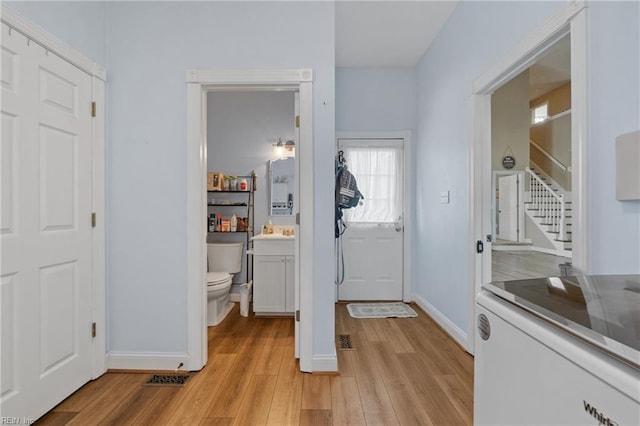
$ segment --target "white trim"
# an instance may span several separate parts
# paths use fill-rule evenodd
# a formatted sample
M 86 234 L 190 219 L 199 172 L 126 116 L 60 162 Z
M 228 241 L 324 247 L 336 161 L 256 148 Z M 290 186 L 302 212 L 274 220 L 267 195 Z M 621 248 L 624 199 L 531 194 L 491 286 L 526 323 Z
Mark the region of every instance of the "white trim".
M 549 254 L 562 257 L 572 258 L 572 252 L 565 250 L 560 250 L 543 248 L 541 247 L 531 246 L 531 251 L 534 251 L 542 253 Z
M 546 49 L 569 32 L 567 25 L 573 17 L 586 7 L 584 0 L 569 0 L 566 5 L 539 28 L 532 32 L 519 43 L 500 61 L 474 81 L 472 87 L 472 94 L 491 93 L 532 65 L 538 58 L 544 54 Z
M 468 267 L 469 274 L 468 309 L 470 314 L 468 329 L 475 330 L 475 297 L 483 283 L 491 281 L 491 244 L 485 242 L 484 253 L 479 259 L 475 252 L 475 240 L 484 240 L 487 233 L 491 231 L 491 222 L 486 216 L 491 216 L 490 171 L 485 170 L 491 163 L 490 155 L 491 139 L 491 94 L 500 87 L 534 63 L 547 49 L 563 36 L 571 33 L 572 64 L 571 68 L 572 90 L 572 160 L 574 199 L 574 206 L 578 206 L 578 218 L 573 218 L 573 227 L 580 231 L 574 240 L 573 252 L 576 268 L 585 268 L 587 256 L 586 197 L 587 186 L 586 163 L 587 111 L 586 98 L 587 87 L 586 68 L 586 3 L 582 0 L 571 0 L 542 26 L 525 38 L 500 61 L 472 83 L 472 91 L 468 106 L 471 110 L 470 116 L 469 177 L 469 202 L 470 250 L 473 250 Z M 473 349 L 475 333 L 469 333 L 468 347 Z
M 267 85 L 279 86 L 285 84 L 291 84 L 297 86 L 303 82 L 313 82 L 313 73 L 311 69 L 273 69 L 269 70 L 265 69 L 188 69 L 186 72 L 186 79 L 187 83 L 191 83 L 221 85 L 234 85 L 248 89 L 252 88 L 243 86 Z
M 588 103 L 587 94 L 588 84 L 587 69 L 588 65 L 587 56 L 587 20 L 586 11 L 581 11 L 571 22 L 571 55 L 572 129 L 572 162 L 571 166 L 572 182 L 571 200 L 572 204 L 572 264 L 574 269 L 582 274 L 590 274 L 589 264 L 588 215 L 588 173 L 587 143 L 589 139 L 588 130 Z
M 93 75 L 92 80 L 92 98 L 96 105 L 96 116 L 92 120 L 92 212 L 96 212 L 96 225 L 92 232 L 92 275 L 93 284 L 92 293 L 92 312 L 93 320 L 96 324 L 96 336 L 93 347 L 93 379 L 97 378 L 106 371 L 106 342 L 105 269 L 105 236 L 106 232 L 105 179 L 105 81 Z
M 106 71 L 103 66 L 92 61 L 76 49 L 65 43 L 16 12 L 9 7 L 1 5 L 1 21 L 22 34 L 29 39 L 41 45 L 47 50 L 53 53 L 90 75 L 106 82 Z
M 199 370 L 207 363 L 206 290 L 204 285 L 206 270 L 206 190 L 207 157 L 206 124 L 206 93 L 210 91 L 249 90 L 293 90 L 298 89 L 300 97 L 300 140 L 296 148 L 300 169 L 300 212 L 299 251 L 296 255 L 296 266 L 299 270 L 300 282 L 300 371 L 313 371 L 313 325 L 314 321 L 313 302 L 314 281 L 313 276 L 313 226 L 314 222 L 313 177 L 313 103 L 312 70 L 308 69 L 286 70 L 187 70 L 187 213 L 187 278 L 187 370 Z
M 182 363 L 181 369 L 184 370 L 187 363 L 187 355 L 183 353 L 153 353 L 155 352 L 142 353 L 108 352 L 106 359 L 106 364 L 108 369 L 133 370 L 178 370 L 178 366 Z
M 514 244 L 492 244 L 492 251 L 532 251 L 533 249 L 531 244 L 526 245 Z
M 333 355 L 314 356 L 312 360 L 312 372 L 339 372 L 338 367 L 337 354 Z
M 411 131 L 373 131 L 371 132 L 337 132 L 336 137 L 336 147 L 338 144 L 339 139 L 403 139 L 404 194 L 403 199 L 403 224 L 404 228 L 403 237 L 403 301 L 407 302 L 411 301 L 412 295 L 412 240 L 414 225 L 414 221 L 411 201 L 414 199 L 415 177 L 413 170 L 413 148 Z M 336 302 L 338 295 L 336 288 L 335 294 Z
M 413 294 L 413 301 L 444 329 L 444 331 L 468 352 L 472 353 L 468 345 L 469 340 L 467 334 L 462 330 L 445 315 L 419 295 Z
M 314 371 L 313 358 L 313 339 L 315 316 L 313 303 L 314 297 L 313 293 L 315 288 L 313 255 L 314 251 L 314 210 L 315 206 L 314 197 L 314 164 L 313 157 L 314 135 L 313 110 L 313 89 L 312 82 L 300 82 L 300 126 L 299 130 L 300 142 L 296 149 L 296 155 L 299 159 L 298 165 L 300 172 L 300 188 L 298 208 L 300 215 L 300 221 L 298 237 L 299 241 L 297 245 L 299 250 L 296 254 L 296 267 L 300 267 L 295 276 L 299 277 L 300 305 L 299 338 L 299 360 L 300 370 L 306 372 Z

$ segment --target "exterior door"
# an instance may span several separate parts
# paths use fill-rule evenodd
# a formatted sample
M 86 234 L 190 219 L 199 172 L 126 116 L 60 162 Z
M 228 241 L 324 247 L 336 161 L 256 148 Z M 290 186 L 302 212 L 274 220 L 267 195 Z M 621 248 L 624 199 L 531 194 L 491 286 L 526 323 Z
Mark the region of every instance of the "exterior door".
M 498 202 L 498 238 L 510 241 L 518 241 L 518 186 L 519 184 L 518 175 L 512 175 L 499 177 L 498 182 L 498 191 L 499 195 Z
M 1 408 L 3 419 L 12 417 L 36 419 L 67 397 L 91 378 L 92 354 L 91 314 L 92 246 L 91 212 L 92 176 L 91 76 L 2 24 L 2 103 L 2 158 L 1 279 L 2 321 Z
M 403 139 L 339 139 L 339 149 L 343 151 L 348 169 L 356 178 L 358 187 L 364 198 L 360 206 L 344 210 L 344 217 L 347 228 L 342 237 L 342 250 L 344 254 L 344 281 L 338 287 L 338 300 L 403 300 L 403 198 L 404 194 L 403 151 Z

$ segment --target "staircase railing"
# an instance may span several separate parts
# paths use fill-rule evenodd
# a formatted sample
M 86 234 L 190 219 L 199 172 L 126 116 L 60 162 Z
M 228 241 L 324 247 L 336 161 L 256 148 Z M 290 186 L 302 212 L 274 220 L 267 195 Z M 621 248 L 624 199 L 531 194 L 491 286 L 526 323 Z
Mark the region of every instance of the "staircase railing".
M 543 218 L 543 224 L 549 226 L 551 232 L 557 233 L 559 241 L 567 241 L 566 222 L 566 208 L 564 195 L 558 194 L 547 184 L 531 169 L 527 166 L 526 170 L 529 181 L 529 191 L 530 197 L 529 202 L 532 209 L 537 211 L 536 216 Z
M 539 145 L 532 139 L 530 139 L 530 144 L 556 165 L 563 170 L 567 172 L 571 172 L 571 167 L 569 167 L 565 165 L 547 151 Z

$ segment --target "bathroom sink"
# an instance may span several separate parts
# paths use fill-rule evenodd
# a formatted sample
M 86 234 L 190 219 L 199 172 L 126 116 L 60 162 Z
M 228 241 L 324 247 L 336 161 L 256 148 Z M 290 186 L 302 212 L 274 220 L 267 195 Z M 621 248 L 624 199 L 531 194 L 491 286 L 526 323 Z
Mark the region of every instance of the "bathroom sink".
M 293 240 L 295 239 L 295 235 L 291 235 L 287 236 L 283 234 L 280 232 L 275 232 L 272 234 L 266 234 L 262 233 L 257 235 L 252 238 L 254 240 L 262 240 L 260 239 L 269 240 L 276 239 Z
M 254 245 L 253 254 L 257 256 L 264 255 L 274 255 L 283 256 L 294 255 L 295 235 L 290 236 L 286 236 L 281 233 L 276 233 L 272 234 L 260 234 L 252 238 Z

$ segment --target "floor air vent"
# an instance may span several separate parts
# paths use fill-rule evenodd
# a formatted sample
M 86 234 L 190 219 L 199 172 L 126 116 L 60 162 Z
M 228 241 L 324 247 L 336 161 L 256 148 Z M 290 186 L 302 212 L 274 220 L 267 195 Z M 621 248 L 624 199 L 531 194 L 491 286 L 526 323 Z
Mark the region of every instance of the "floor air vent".
M 339 345 L 338 343 L 339 349 L 340 350 L 354 350 L 354 348 L 351 340 L 351 336 L 347 334 L 348 335 L 338 335 Z
M 144 386 L 184 386 L 186 382 L 190 377 L 190 375 L 178 374 L 154 374 L 148 381 L 144 383 Z

